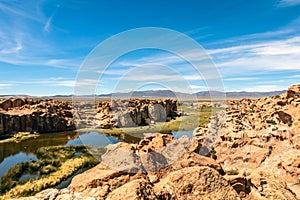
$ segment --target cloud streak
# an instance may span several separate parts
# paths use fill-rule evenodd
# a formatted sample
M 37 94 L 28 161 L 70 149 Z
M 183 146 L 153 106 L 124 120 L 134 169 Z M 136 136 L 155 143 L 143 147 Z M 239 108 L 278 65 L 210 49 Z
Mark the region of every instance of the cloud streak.
M 242 45 L 225 48 L 209 50 L 209 52 L 215 60 L 216 64 L 219 68 L 224 68 L 239 69 L 238 72 L 251 71 L 262 70 L 266 72 L 274 71 L 279 70 L 300 70 L 300 36 L 296 36 L 288 39 L 276 40 L 268 42 L 264 42 L 248 45 Z
M 278 7 L 286 7 L 300 5 L 300 0 L 280 0 L 279 4 L 278 2 Z
M 0 2 L 0 17 L 7 20 L 0 20 L 0 62 L 21 66 L 42 66 L 58 68 L 65 68 L 78 69 L 83 59 L 82 57 L 73 58 L 73 56 L 66 52 L 53 41 L 48 38 L 49 34 L 45 35 L 46 32 L 49 33 L 52 26 L 53 17 L 58 7 L 53 11 L 51 17 L 46 17 L 42 7 L 42 1 L 37 1 L 29 0 L 25 2 L 21 1 L 12 1 Z
M 49 32 L 53 17 L 53 15 L 51 15 L 46 22 L 43 29 L 45 32 Z

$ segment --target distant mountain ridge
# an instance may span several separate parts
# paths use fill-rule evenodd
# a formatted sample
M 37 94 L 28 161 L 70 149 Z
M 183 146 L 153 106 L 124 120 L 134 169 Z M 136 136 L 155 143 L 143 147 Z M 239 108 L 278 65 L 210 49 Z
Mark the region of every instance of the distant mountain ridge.
M 211 93 L 214 97 L 223 96 L 223 93 L 216 91 L 202 91 L 192 94 L 179 92 L 175 92 L 170 90 L 148 90 L 146 91 L 137 91 L 125 93 L 111 93 L 107 94 L 95 95 L 96 97 L 108 98 L 112 97 L 119 98 L 159 98 L 183 98 L 189 99 L 197 97 L 198 98 L 210 98 Z M 270 96 L 274 96 L 279 95 L 287 91 L 285 90 L 280 90 L 282 91 L 259 92 L 248 92 L 244 91 L 238 92 L 225 92 L 227 98 L 258 98 Z M 71 98 L 74 96 L 72 95 L 55 95 L 53 96 L 43 96 L 38 98 Z M 17 97 L 34 97 L 36 96 L 24 95 L 0 95 L 0 98 Z M 93 97 L 94 95 L 86 95 L 82 97 Z
M 191 98 L 195 97 L 202 98 L 210 98 L 211 94 L 214 96 L 218 97 L 219 96 L 223 96 L 223 92 L 213 91 L 202 91 L 192 94 L 185 93 L 179 92 L 174 92 L 170 90 L 150 90 L 146 91 L 137 91 L 126 93 L 114 93 L 99 95 L 96 96 L 101 97 L 120 97 L 145 98 L 160 98 L 158 97 L 165 98 L 176 98 L 174 97 L 183 98 Z M 238 92 L 225 92 L 227 98 L 257 98 L 269 96 L 274 96 L 279 95 L 287 91 L 285 90 L 280 90 L 282 91 L 259 92 L 248 92 L 244 91 Z

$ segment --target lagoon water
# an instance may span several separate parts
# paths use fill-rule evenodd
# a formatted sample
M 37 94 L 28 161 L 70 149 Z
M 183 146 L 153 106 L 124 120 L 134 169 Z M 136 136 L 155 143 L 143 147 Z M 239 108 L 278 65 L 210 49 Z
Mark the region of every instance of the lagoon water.
M 193 130 L 189 130 L 185 131 L 172 131 L 172 136 L 173 134 L 174 138 L 178 138 L 177 139 L 185 135 L 189 137 L 191 139 L 193 135 Z
M 30 161 L 37 160 L 36 156 L 35 155 L 30 153 L 28 154 L 23 152 L 19 152 L 19 153 L 5 158 L 1 163 L 0 166 L 0 177 L 1 177 L 13 166 L 21 162 L 26 162 Z
M 42 134 L 38 137 L 34 138 L 29 138 L 17 143 L 13 141 L 9 142 L 0 143 L 0 178 L 13 166 L 19 163 L 24 162 L 28 162 L 33 160 L 37 160 L 35 155 L 38 149 L 42 147 L 64 145 L 76 145 L 89 144 L 97 147 L 100 146 L 105 146 L 109 144 L 113 144 L 119 142 L 120 140 L 116 138 L 110 136 L 106 136 L 102 134 L 94 132 L 91 132 L 79 135 L 77 132 L 67 132 L 63 133 Z

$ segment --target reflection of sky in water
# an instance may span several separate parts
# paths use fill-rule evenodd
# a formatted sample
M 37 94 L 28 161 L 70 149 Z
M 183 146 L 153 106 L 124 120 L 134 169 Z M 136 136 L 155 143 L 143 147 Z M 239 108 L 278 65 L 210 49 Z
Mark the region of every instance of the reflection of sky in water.
M 190 130 L 186 131 L 172 131 L 173 136 L 178 139 L 179 138 L 185 135 L 189 137 L 191 139 L 193 135 L 193 130 Z
M 37 173 L 33 174 L 23 174 L 19 179 L 19 181 L 22 181 L 30 179 L 34 179 L 40 176 L 40 172 L 38 171 Z
M 23 162 L 27 162 L 33 160 L 37 160 L 36 156 L 31 154 L 27 154 L 23 152 L 21 152 L 17 154 L 6 158 L 3 161 L 0 165 L 0 177 L 1 177 L 13 166 L 19 163 Z
M 77 138 L 73 140 L 68 141 L 67 146 L 72 145 L 83 145 L 81 144 L 87 145 L 89 144 L 94 146 L 97 147 L 101 146 L 105 146 L 109 144 L 114 144 L 119 142 L 120 140 L 117 139 L 113 137 L 109 136 L 105 136 L 99 133 L 94 132 L 90 132 L 90 133 L 80 135 L 79 138 Z

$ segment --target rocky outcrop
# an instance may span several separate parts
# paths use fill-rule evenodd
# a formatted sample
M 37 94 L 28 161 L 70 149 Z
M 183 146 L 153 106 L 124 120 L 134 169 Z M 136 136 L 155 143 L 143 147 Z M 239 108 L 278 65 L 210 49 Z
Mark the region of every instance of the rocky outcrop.
M 291 98 L 296 99 L 300 98 L 300 85 L 293 85 L 289 87 L 287 92 L 286 97 L 287 100 Z
M 16 98 L 18 99 L 8 99 L 0 101 L 0 134 L 8 134 L 16 132 L 37 132 L 41 133 L 50 132 L 56 132 L 61 131 L 74 130 L 75 128 L 73 121 L 72 109 L 71 105 L 65 102 L 53 101 L 55 100 L 40 100 L 27 98 L 23 99 Z
M 239 182 L 243 187 L 250 186 L 250 191 L 246 192 L 242 191 L 244 196 L 248 199 L 296 199 L 295 194 L 300 192 L 294 185 L 299 184 L 300 170 L 300 151 L 299 147 L 300 113 L 299 99 L 300 93 L 300 85 L 295 85 L 290 87 L 286 93 L 279 96 L 256 99 L 250 99 L 234 100 L 228 101 L 228 107 L 226 110 L 226 120 L 220 129 L 219 136 L 214 146 L 216 151 L 217 158 L 217 162 L 220 163 L 224 170 L 228 172 L 236 172 L 247 177 L 248 183 L 241 181 Z
M 100 102 L 97 107 L 97 116 L 96 116 L 98 123 L 95 125 L 101 128 L 124 127 L 131 127 L 150 124 L 152 122 L 165 122 L 169 120 L 174 119 L 177 115 L 177 100 L 169 99 L 154 100 L 146 99 L 132 99 L 128 100 L 112 100 L 109 102 Z
M 96 108 L 91 104 L 85 103 L 75 104 L 73 108 L 68 102 L 61 102 L 49 99 L 39 100 L 40 99 L 23 98 L 25 99 L 18 98 L 14 99 L 8 99 L 0 100 L 0 134 L 8 134 L 16 132 L 37 132 L 41 133 L 74 130 L 76 121 L 76 128 L 86 128 L 90 127 L 97 128 L 130 127 L 143 125 L 171 120 L 177 116 L 177 101 L 170 99 L 156 100 L 142 99 L 116 100 L 100 102 L 95 110 L 98 113 L 92 112 Z M 75 120 L 72 119 L 74 115 Z

